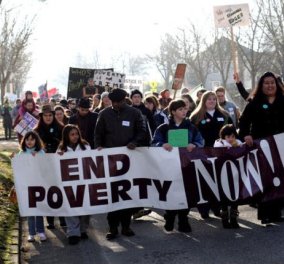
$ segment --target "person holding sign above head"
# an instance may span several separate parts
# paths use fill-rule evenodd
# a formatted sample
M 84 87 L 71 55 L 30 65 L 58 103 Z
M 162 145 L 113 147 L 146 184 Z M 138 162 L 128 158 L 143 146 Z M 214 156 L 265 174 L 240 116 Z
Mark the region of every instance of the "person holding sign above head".
M 205 141 L 205 147 L 213 147 L 215 140 L 219 138 L 219 133 L 222 127 L 227 124 L 234 124 L 228 112 L 221 108 L 217 100 L 217 96 L 215 92 L 211 91 L 207 91 L 202 95 L 201 100 L 197 107 L 193 112 L 190 117 L 190 119 L 193 123 L 199 130 L 201 134 Z M 219 205 L 202 204 L 197 207 L 203 219 L 209 218 L 209 211 L 211 207 L 215 216 L 220 216 L 220 210 Z
M 169 124 L 163 124 L 158 127 L 155 132 L 154 137 L 152 144 L 154 146 L 162 146 L 166 151 L 171 151 L 173 147 L 186 147 L 190 153 L 194 148 L 199 147 L 203 147 L 204 141 L 200 133 L 197 129 L 186 117 L 187 110 L 185 102 L 182 100 L 175 100 L 170 102 L 169 106 L 169 110 L 170 116 Z M 187 216 L 189 212 L 189 209 L 185 209 L 181 210 L 166 210 L 164 217 L 166 222 L 164 228 L 165 226 L 166 231 L 172 231 L 174 227 L 175 217 L 178 214 L 178 230 L 181 232 L 190 232 L 191 228 Z
M 244 141 L 249 146 L 253 146 L 253 140 L 263 138 L 284 132 L 284 87 L 279 82 L 273 72 L 266 72 L 260 78 L 256 89 L 252 95 L 252 99 L 246 106 L 240 118 L 239 127 L 239 133 L 240 139 Z M 279 200 L 274 200 L 272 201 L 259 201 L 258 208 L 258 219 L 261 220 L 262 224 L 268 224 L 272 222 L 282 222 L 284 219 L 281 214 L 281 210 L 283 206 L 283 201 Z M 273 171 L 271 171 L 271 177 L 273 177 Z
M 115 88 L 109 93 L 109 97 L 112 102 L 112 107 L 107 107 L 101 112 L 99 114 L 95 131 L 95 149 L 109 148 L 126 146 L 129 149 L 134 150 L 137 146 L 142 146 L 146 138 L 146 125 L 142 116 L 142 112 L 137 109 L 126 104 L 125 98 L 127 94 L 125 90 L 119 88 Z M 131 217 L 133 213 L 133 208 L 128 209 L 118 210 L 115 211 L 115 206 L 113 212 L 109 212 L 107 217 L 109 226 L 109 231 L 106 236 L 107 239 L 114 239 L 118 234 L 118 227 L 120 223 L 122 227 L 121 234 L 127 236 L 132 236 L 136 234 L 130 229 Z

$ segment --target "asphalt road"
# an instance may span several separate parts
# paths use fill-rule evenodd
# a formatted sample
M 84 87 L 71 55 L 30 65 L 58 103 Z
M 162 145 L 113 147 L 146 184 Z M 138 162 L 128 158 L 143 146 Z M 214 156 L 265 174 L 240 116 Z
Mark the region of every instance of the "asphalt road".
M 264 227 L 256 218 L 256 210 L 248 206 L 240 206 L 240 221 L 241 228 L 236 230 L 226 230 L 222 228 L 220 219 L 212 216 L 212 218 L 206 221 L 202 220 L 196 210 L 190 213 L 190 222 L 192 226 L 193 232 L 188 234 L 180 233 L 178 231 L 166 232 L 163 227 L 164 223 L 163 215 L 163 211 L 156 210 L 148 216 L 133 221 L 132 228 L 135 232 L 136 236 L 128 238 L 120 235 L 116 240 L 110 241 L 106 240 L 105 236 L 107 229 L 106 215 L 98 215 L 92 216 L 90 228 L 88 232 L 90 237 L 85 241 L 81 241 L 78 245 L 72 246 L 68 245 L 63 229 L 59 227 L 53 231 L 47 230 L 48 241 L 44 243 L 36 242 L 32 244 L 25 242 L 23 247 L 27 252 L 23 253 L 26 263 L 33 263 L 88 264 L 92 263 L 101 264 L 138 264 L 142 263 L 159 264 L 171 263 L 186 264 L 205 264 L 210 263 L 227 264 L 242 264 L 246 263 L 269 264 L 284 264 L 284 223 L 274 224 L 268 227 Z M 25 230 L 25 236 L 27 235 L 25 222 L 24 226 Z

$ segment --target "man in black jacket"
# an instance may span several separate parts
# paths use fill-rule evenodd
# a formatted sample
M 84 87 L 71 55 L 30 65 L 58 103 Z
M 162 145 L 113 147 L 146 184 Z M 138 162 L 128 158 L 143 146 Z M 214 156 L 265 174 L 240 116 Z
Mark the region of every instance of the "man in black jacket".
M 98 115 L 99 114 L 90 111 L 90 102 L 88 98 L 81 98 L 78 105 L 78 112 L 72 116 L 71 116 L 69 120 L 69 124 L 73 124 L 78 126 L 80 130 L 83 139 L 84 138 L 90 145 L 92 150 L 93 148 L 94 150 L 94 136 L 96 123 Z
M 112 107 L 109 107 L 100 112 L 97 123 L 95 133 L 95 148 L 99 149 L 106 148 L 126 146 L 130 149 L 134 149 L 138 146 L 142 146 L 145 141 L 146 133 L 146 126 L 140 111 L 126 104 L 125 100 L 126 92 L 122 89 L 117 88 L 112 90 L 109 94 L 109 97 L 112 102 Z M 109 231 L 106 236 L 107 239 L 114 239 L 118 233 L 118 227 L 121 222 L 122 229 L 121 233 L 126 236 L 132 236 L 136 234 L 130 229 L 131 218 L 133 209 L 124 209 L 112 212 L 109 212 L 107 217 L 109 226 Z

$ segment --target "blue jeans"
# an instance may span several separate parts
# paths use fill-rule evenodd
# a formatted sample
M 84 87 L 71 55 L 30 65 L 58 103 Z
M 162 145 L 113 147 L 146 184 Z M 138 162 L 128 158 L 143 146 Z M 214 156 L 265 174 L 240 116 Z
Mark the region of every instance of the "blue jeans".
M 36 235 L 36 233 L 44 233 L 44 221 L 42 216 L 32 216 L 28 217 L 28 222 L 29 234 L 32 235 Z

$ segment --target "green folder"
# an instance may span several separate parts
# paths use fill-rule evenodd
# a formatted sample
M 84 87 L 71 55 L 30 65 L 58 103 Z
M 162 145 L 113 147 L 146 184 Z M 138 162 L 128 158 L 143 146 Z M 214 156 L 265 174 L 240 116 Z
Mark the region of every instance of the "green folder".
M 174 130 L 169 130 L 168 133 L 168 143 L 172 145 L 174 147 L 187 147 L 188 145 L 188 130 L 186 129 L 178 129 Z

